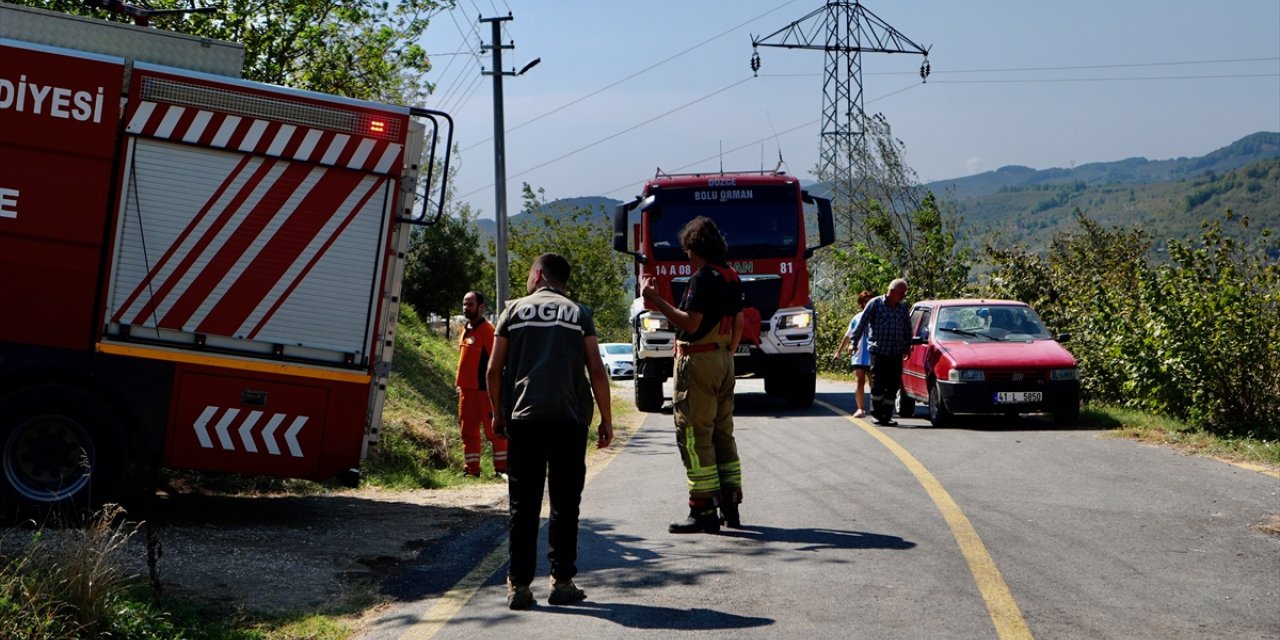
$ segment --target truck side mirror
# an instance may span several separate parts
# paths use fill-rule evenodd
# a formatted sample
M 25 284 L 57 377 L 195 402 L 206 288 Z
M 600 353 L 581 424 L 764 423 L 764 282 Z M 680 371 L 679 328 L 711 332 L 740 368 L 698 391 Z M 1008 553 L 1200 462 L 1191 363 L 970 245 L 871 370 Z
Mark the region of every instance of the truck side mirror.
M 1067 332 L 1063 333 L 1057 335 L 1054 339 L 1060 343 L 1069 341 L 1071 337 L 1071 333 Z
M 642 264 L 645 262 L 645 257 L 642 253 L 631 250 L 628 245 L 628 229 L 629 213 L 640 204 L 642 199 L 638 198 L 628 203 L 616 205 L 613 218 L 613 250 L 630 255 Z
M 810 258 L 816 250 L 830 245 L 835 242 L 835 229 L 830 199 L 810 195 L 807 191 L 801 191 L 802 202 L 809 204 L 816 204 L 818 209 L 819 243 L 815 246 L 806 247 L 805 254 L 806 259 Z

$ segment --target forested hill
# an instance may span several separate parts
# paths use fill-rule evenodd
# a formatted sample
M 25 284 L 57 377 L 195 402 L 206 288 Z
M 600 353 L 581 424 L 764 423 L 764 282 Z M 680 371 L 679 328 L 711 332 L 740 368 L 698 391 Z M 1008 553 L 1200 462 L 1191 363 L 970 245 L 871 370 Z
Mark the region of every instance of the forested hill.
M 1067 169 L 1057 168 L 1038 170 L 1022 166 L 1007 166 L 996 170 L 961 178 L 932 182 L 925 185 L 936 194 L 947 199 L 963 200 L 983 197 L 1008 189 L 1082 183 L 1087 186 L 1173 182 L 1198 176 L 1207 172 L 1224 173 L 1259 161 L 1280 157 L 1280 132 L 1261 132 L 1252 134 L 1215 151 L 1200 157 L 1154 160 L 1138 157 L 1118 161 L 1090 163 Z
M 974 246 L 988 240 L 1022 244 L 1033 250 L 1043 250 L 1057 232 L 1075 229 L 1076 210 L 1105 226 L 1140 227 L 1150 234 L 1158 252 L 1169 239 L 1191 240 L 1200 236 L 1201 222 L 1220 219 L 1227 209 L 1250 220 L 1250 229 L 1236 232 L 1248 234 L 1263 226 L 1280 231 L 1280 132 L 1259 132 L 1201 157 L 1151 161 L 1143 158 L 1088 164 L 1069 169 L 1036 170 L 1025 167 L 1010 167 L 965 178 L 926 184 L 961 217 L 964 241 Z
M 581 210 L 590 210 L 593 214 L 612 216 L 614 209 L 621 201 L 601 196 L 585 196 L 557 200 L 548 203 L 540 208 L 554 217 L 559 218 L 571 216 L 575 212 Z M 527 211 L 522 211 L 509 217 L 509 223 L 513 229 L 519 229 L 521 225 L 535 223 L 538 217 L 529 215 Z M 478 219 L 476 223 L 483 237 L 487 239 L 495 236 L 495 222 L 491 219 Z

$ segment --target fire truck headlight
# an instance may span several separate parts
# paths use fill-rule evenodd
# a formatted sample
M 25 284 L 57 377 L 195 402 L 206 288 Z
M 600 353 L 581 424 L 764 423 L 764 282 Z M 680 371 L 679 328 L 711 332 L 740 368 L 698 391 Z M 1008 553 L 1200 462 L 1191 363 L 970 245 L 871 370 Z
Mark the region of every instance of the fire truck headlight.
M 780 317 L 779 322 L 779 327 L 784 329 L 801 328 L 807 328 L 813 325 L 813 314 L 810 310 L 805 312 L 786 315 Z

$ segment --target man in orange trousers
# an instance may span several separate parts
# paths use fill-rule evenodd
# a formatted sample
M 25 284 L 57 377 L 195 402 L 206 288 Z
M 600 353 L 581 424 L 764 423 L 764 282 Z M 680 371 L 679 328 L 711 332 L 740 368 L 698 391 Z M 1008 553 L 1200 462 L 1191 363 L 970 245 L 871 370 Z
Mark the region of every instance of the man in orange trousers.
M 463 309 L 467 323 L 459 342 L 460 355 L 455 380 L 459 396 L 459 414 L 464 452 L 466 476 L 480 477 L 480 462 L 482 449 L 481 426 L 485 437 L 492 445 L 494 469 L 496 474 L 505 476 L 507 469 L 507 439 L 495 437 L 492 425 L 492 411 L 487 391 L 486 372 L 493 349 L 495 331 L 493 325 L 487 321 L 483 314 L 485 308 L 483 295 L 476 291 L 470 291 L 463 297 Z

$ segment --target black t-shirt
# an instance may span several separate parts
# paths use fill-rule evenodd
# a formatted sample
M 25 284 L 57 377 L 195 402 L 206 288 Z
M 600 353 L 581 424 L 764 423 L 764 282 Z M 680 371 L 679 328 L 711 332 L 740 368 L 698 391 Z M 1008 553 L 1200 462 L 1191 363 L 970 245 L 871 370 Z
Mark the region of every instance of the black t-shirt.
M 702 313 L 702 321 L 694 333 L 678 332 L 677 339 L 686 342 L 695 342 L 707 335 L 716 328 L 724 317 L 732 317 L 742 310 L 742 301 L 741 284 L 735 271 L 726 265 L 717 265 L 719 272 L 709 264 L 699 269 L 690 279 L 679 306 L 683 310 L 689 312 L 695 311 Z

